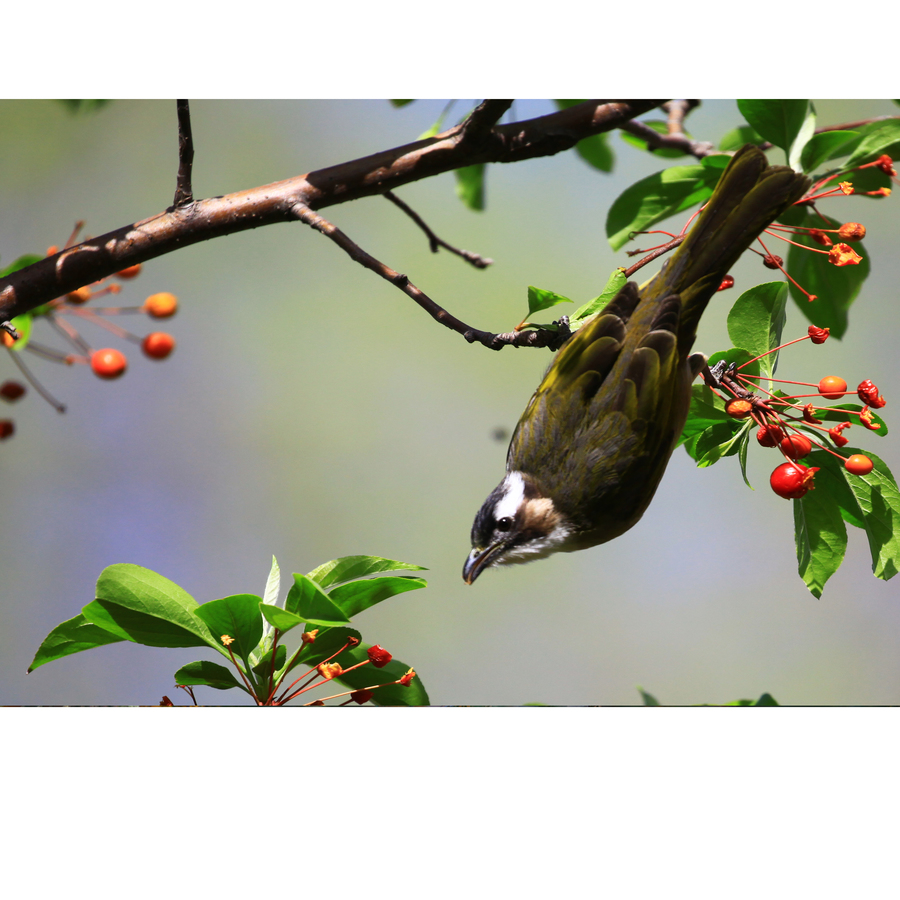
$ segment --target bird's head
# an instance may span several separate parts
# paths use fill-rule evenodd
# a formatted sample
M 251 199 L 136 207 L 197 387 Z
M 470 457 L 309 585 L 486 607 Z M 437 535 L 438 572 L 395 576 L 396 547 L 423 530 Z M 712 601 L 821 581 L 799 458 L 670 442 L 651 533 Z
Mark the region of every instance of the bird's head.
M 463 579 L 471 585 L 484 569 L 491 566 L 515 564 L 543 558 L 562 549 L 573 530 L 570 524 L 532 477 L 519 471 L 511 471 L 487 498 L 476 516 L 471 533 L 472 550 L 463 568 Z

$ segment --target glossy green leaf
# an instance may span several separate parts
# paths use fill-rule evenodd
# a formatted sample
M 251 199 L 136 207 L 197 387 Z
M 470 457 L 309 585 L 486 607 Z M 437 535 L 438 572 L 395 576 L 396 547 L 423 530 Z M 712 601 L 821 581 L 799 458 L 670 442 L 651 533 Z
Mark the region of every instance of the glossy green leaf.
M 174 677 L 176 684 L 185 685 L 202 685 L 221 690 L 237 688 L 249 693 L 246 688 L 234 675 L 232 671 L 218 664 L 204 660 L 189 663 L 176 672 Z
M 641 687 L 639 685 L 638 690 L 643 701 L 643 706 L 659 706 L 661 705 L 655 697 L 647 692 Z
M 387 571 L 410 570 L 427 571 L 426 567 L 390 559 L 373 556 L 358 555 L 338 558 L 325 563 L 308 573 L 308 577 L 325 590 L 339 584 Z
M 738 150 L 746 144 L 751 144 L 758 145 L 764 142 L 762 138 L 750 125 L 742 125 L 724 134 L 719 143 L 718 149 L 724 152 L 728 152 Z
M 817 599 L 821 596 L 825 583 L 837 571 L 843 560 L 847 543 L 847 532 L 838 506 L 827 490 L 819 489 L 824 486 L 817 483 L 815 488 L 799 499 L 793 501 L 796 546 L 798 562 L 798 572 L 810 591 Z
M 654 155 L 664 158 L 678 158 L 688 155 L 685 151 L 674 148 L 667 148 L 649 149 L 647 141 L 625 131 L 620 131 L 619 135 L 624 142 L 641 150 L 650 152 Z M 641 120 L 640 124 L 647 126 L 659 134 L 668 135 L 668 127 L 667 122 L 660 120 Z M 688 132 L 684 132 L 685 137 L 692 137 Z
M 632 232 L 645 230 L 666 218 L 705 200 L 711 195 L 721 173 L 718 169 L 701 165 L 671 167 L 642 179 L 629 187 L 614 201 L 608 213 L 606 224 L 606 234 L 613 249 L 618 250 L 629 240 Z
M 804 234 L 794 234 L 791 238 L 804 247 L 790 246 L 786 268 L 791 275 L 804 289 L 818 298 L 812 302 L 793 284 L 789 285 L 790 294 L 805 317 L 818 327 L 830 327 L 832 337 L 840 339 L 847 330 L 847 313 L 870 271 L 868 253 L 861 242 L 853 242 L 853 248 L 863 259 L 858 265 L 835 266 L 829 262 L 827 254 L 803 249 L 808 246 L 814 250 L 827 250 Z M 802 222 L 805 227 L 826 229 L 839 228 L 841 223 L 826 216 L 824 221 L 818 216 L 807 215 Z
M 725 413 L 723 401 L 705 384 L 694 384 L 692 388 L 691 399 L 688 416 L 681 436 L 677 446 L 715 425 L 733 422 L 732 418 Z
M 820 468 L 815 477 L 815 490 L 827 494 L 838 509 L 844 521 L 855 527 L 864 529 L 865 525 L 861 509 L 845 478 L 846 472 L 842 462 L 824 450 L 813 450 L 803 461 L 806 466 Z
M 259 607 L 262 614 L 269 623 L 283 633 L 286 633 L 298 625 L 303 624 L 305 620 L 299 616 L 280 607 L 262 603 Z
M 712 465 L 722 458 L 737 454 L 740 449 L 740 442 L 744 433 L 749 431 L 753 420 L 748 419 L 741 421 L 735 420 L 713 426 L 685 443 L 689 453 L 697 461 L 697 466 L 702 468 Z
M 427 583 L 424 579 L 407 576 L 388 576 L 356 581 L 338 587 L 329 592 L 329 597 L 344 613 L 348 619 L 390 597 L 405 592 L 427 587 Z
M 738 456 L 743 479 L 745 483 L 751 490 L 755 490 L 749 481 L 747 474 L 747 461 L 749 442 L 752 431 L 752 426 L 743 431 L 738 443 Z
M 55 627 L 43 641 L 27 671 L 31 672 L 45 663 L 85 650 L 124 640 L 123 638 L 89 622 L 80 612 L 79 614 Z
M 484 164 L 477 164 L 455 170 L 456 182 L 456 194 L 470 209 L 478 211 L 483 210 L 485 205 L 484 192 Z
M 774 99 L 754 100 L 737 100 L 737 107 L 748 123 L 761 137 L 788 152 L 804 124 L 809 110 L 809 100 L 793 99 L 784 100 Z
M 816 120 L 815 110 L 811 101 L 809 103 L 809 109 L 798 133 L 791 144 L 788 154 L 788 165 L 796 171 L 802 171 L 802 165 L 801 163 L 802 153 L 810 139 L 814 136 Z
M 787 285 L 783 282 L 770 282 L 757 285 L 742 294 L 733 305 L 727 320 L 728 333 L 735 346 L 744 348 L 756 358 L 780 345 L 783 329 L 786 319 Z M 767 376 L 773 374 L 777 360 L 777 354 L 770 354 L 759 359 L 760 371 Z
M 389 102 L 396 108 L 403 107 L 415 101 L 412 99 L 391 99 Z
M 593 167 L 607 173 L 612 171 L 614 164 L 614 154 L 608 143 L 608 136 L 605 132 L 584 138 L 575 145 L 576 152 L 588 163 Z M 565 109 L 586 101 L 567 99 L 554 101 L 559 109 Z
M 195 614 L 205 622 L 214 636 L 220 640 L 223 635 L 231 636 L 235 640 L 230 646 L 231 652 L 241 659 L 248 660 L 251 652 L 256 648 L 262 637 L 263 625 L 260 607 L 262 600 L 259 596 L 251 594 L 238 594 L 211 601 L 198 606 Z
M 850 152 L 849 149 L 859 136 L 858 131 L 838 130 L 813 135 L 803 149 L 800 159 L 802 170 L 807 173 L 811 173 L 826 162 L 846 154 L 841 151 Z
M 529 285 L 528 288 L 528 317 L 539 311 L 564 303 L 572 303 L 572 300 L 549 290 L 542 289 Z
M 14 272 L 41 261 L 44 257 L 32 254 L 26 254 L 19 257 L 8 266 L 0 270 L 0 278 L 6 277 Z
M 873 161 L 883 154 L 889 155 L 893 145 L 900 142 L 900 120 L 888 120 L 873 130 L 868 132 L 842 167 L 848 169 Z
M 301 617 L 307 622 L 318 625 L 331 626 L 349 622 L 349 619 L 313 579 L 304 575 L 294 573 L 294 584 L 289 591 L 285 604 L 285 610 Z
M 617 295 L 627 282 L 623 269 L 619 268 L 613 272 L 601 294 L 576 310 L 570 317 L 570 326 L 574 327 L 582 323 L 584 319 L 600 311 Z
M 719 351 L 713 354 L 709 357 L 708 364 L 711 368 L 723 360 L 729 363 L 735 363 L 740 369 L 742 374 L 751 375 L 760 375 L 760 361 L 749 362 L 757 355 L 751 353 L 745 349 L 735 347 L 725 351 Z
M 285 665 L 286 657 L 286 645 L 280 644 L 275 649 L 274 655 L 275 659 L 273 670 L 272 661 L 273 654 L 270 648 L 252 667 L 255 674 L 266 680 L 273 671 L 277 679 L 278 674 Z
M 104 569 L 97 581 L 96 600 L 84 607 L 82 611 L 88 620 L 122 638 L 151 646 L 179 647 L 186 646 L 210 646 L 227 655 L 225 650 L 196 613 L 198 606 L 195 600 L 180 587 L 157 573 L 134 564 L 115 564 Z

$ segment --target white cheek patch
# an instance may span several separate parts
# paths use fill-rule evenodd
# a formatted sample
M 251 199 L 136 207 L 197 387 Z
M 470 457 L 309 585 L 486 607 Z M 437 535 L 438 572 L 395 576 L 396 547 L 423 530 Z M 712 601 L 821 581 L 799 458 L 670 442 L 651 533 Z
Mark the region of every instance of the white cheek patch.
M 524 499 L 524 490 L 525 486 L 523 477 L 520 472 L 515 471 L 507 474 L 503 481 L 504 492 L 502 498 L 494 507 L 494 514 L 496 521 L 505 518 L 514 518 Z

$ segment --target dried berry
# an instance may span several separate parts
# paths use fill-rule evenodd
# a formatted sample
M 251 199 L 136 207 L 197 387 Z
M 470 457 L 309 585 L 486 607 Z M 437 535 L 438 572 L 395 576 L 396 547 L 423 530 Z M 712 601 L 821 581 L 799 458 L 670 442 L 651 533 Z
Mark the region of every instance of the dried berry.
M 879 394 L 878 388 L 872 381 L 867 379 L 860 383 L 857 389 L 857 393 L 864 404 L 873 408 L 880 408 L 886 405 L 885 398 Z
M 392 658 L 392 654 L 387 651 L 379 645 L 372 645 L 367 651 L 368 657 L 374 667 L 379 668 L 383 667 L 389 663 Z
M 367 689 L 362 689 L 351 692 L 350 697 L 352 700 L 358 704 L 363 704 L 369 701 L 374 695 L 374 691 Z
M 0 441 L 9 437 L 15 432 L 15 426 L 13 420 L 0 420 Z
M 830 328 L 819 328 L 811 324 L 808 329 L 808 335 L 813 344 L 819 344 L 823 343 L 828 339 L 830 332 Z
M 853 241 L 862 240 L 866 235 L 866 227 L 860 223 L 852 222 L 843 224 L 838 231 L 838 236 L 844 240 Z
M 770 448 L 777 446 L 784 438 L 784 432 L 778 425 L 772 424 L 767 424 L 760 427 L 756 435 L 758 443 L 763 447 Z
M 741 399 L 732 399 L 727 402 L 725 406 L 725 412 L 730 416 L 737 418 L 746 418 L 752 412 L 753 406 L 749 401 Z

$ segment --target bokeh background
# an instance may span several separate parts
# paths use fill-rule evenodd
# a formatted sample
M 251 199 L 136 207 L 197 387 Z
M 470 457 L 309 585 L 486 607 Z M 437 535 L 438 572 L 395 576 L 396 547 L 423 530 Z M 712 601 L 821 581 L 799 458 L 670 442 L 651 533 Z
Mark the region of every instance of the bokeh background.
M 34 394 L 0 412 L 15 419 L 17 434 L 0 445 L 2 532 L 0 543 L 0 704 L 155 704 L 164 693 L 183 703 L 171 676 L 179 666 L 212 651 L 154 649 L 122 643 L 75 655 L 25 674 L 45 634 L 92 599 L 96 577 L 109 563 L 134 562 L 165 574 L 202 602 L 237 592 L 262 592 L 273 553 L 287 576 L 345 554 L 381 555 L 428 566 L 429 588 L 390 599 L 355 620 L 366 640 L 381 644 L 418 670 L 434 704 L 634 704 L 640 684 L 666 704 L 720 703 L 768 691 L 785 704 L 884 704 L 900 702 L 900 583 L 875 580 L 864 534 L 852 528 L 846 561 L 817 602 L 797 576 L 791 506 L 767 489 L 772 456 L 751 448 L 749 491 L 733 458 L 703 471 L 677 450 L 655 501 L 638 526 L 611 544 L 513 569 L 489 571 L 471 588 L 459 577 L 474 513 L 503 474 L 506 443 L 495 434 L 511 431 L 551 357 L 546 351 L 487 351 L 440 327 L 401 293 L 356 264 L 325 238 L 298 224 L 269 227 L 191 247 L 149 263 L 116 301 L 128 306 L 161 289 L 178 294 L 182 309 L 166 326 L 179 343 L 171 359 L 157 364 L 85 325 L 88 341 L 129 351 L 130 369 L 119 382 L 101 382 L 85 367 L 64 368 L 26 357 L 50 390 L 69 405 L 61 416 Z M 381 197 L 330 208 L 324 213 L 363 247 L 410 279 L 460 318 L 484 330 L 507 331 L 523 317 L 529 283 L 584 301 L 596 295 L 625 253 L 612 253 L 603 235 L 606 210 L 626 185 L 669 164 L 627 146 L 615 133 L 616 169 L 601 175 L 572 153 L 487 170 L 487 210 L 475 214 L 456 200 L 452 173 L 398 190 L 442 238 L 496 260 L 483 272 L 446 253 L 432 255 L 416 225 Z M 94 115 L 73 115 L 53 101 L 0 102 L 0 257 L 3 263 L 63 242 L 78 218 L 94 235 L 159 212 L 171 202 L 177 164 L 174 102 L 117 100 Z M 385 101 L 193 101 L 195 197 L 212 196 L 281 179 L 414 140 L 436 120 L 446 101 L 428 100 L 395 110 Z M 874 379 L 888 399 L 889 424 L 900 381 L 896 199 L 848 198 L 822 208 L 867 225 L 872 274 L 857 299 L 845 341 L 801 345 L 782 358 L 784 377 L 815 381 L 827 374 Z M 709 353 L 729 346 L 724 317 L 741 290 L 773 276 L 753 259 L 735 268 L 736 288 L 715 301 L 703 321 L 697 347 Z M 693 136 L 715 141 L 742 120 L 733 101 L 706 101 L 688 120 Z M 816 101 L 822 125 L 898 112 L 890 101 Z M 900 473 L 896 434 L 863 441 Z M 517 119 L 551 112 L 549 101 L 516 101 Z M 239 703 L 245 695 L 199 688 L 201 703 Z M 791 307 L 786 335 L 803 335 L 807 322 Z M 461 100 L 449 114 L 450 125 L 469 109 Z M 0 380 L 19 374 L 0 359 Z M 132 319 L 136 331 L 153 330 L 145 319 Z

